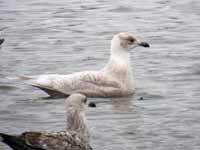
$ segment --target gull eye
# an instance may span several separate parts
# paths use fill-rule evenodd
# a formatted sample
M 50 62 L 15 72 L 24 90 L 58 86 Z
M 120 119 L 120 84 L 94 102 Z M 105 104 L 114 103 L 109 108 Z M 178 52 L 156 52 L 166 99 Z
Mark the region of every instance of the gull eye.
M 134 39 L 130 39 L 128 42 L 128 44 L 131 44 L 129 45 L 133 44 L 135 40 Z

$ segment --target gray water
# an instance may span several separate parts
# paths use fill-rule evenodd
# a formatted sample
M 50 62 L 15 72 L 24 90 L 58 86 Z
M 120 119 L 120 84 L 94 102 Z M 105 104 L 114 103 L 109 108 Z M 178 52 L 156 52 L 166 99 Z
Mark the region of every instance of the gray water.
M 200 28 L 200 0 L 184 0 L 180 1 L 166 0 L 128 0 L 124 1 L 104 0 L 57 0 L 59 1 L 45 0 L 0 0 L 0 37 L 5 38 L 5 42 L 0 49 L 0 132 L 13 133 L 20 133 L 24 131 L 37 130 L 57 131 L 65 128 L 65 111 L 63 106 L 64 102 L 63 99 L 52 100 L 42 99 L 48 95 L 37 89 L 24 84 L 6 79 L 7 76 L 24 75 L 31 75 L 55 73 L 65 74 L 85 70 L 97 70 L 103 67 L 106 63 L 109 57 L 110 40 L 114 34 L 123 31 L 129 32 L 150 43 L 152 48 L 137 48 L 131 51 L 131 56 L 132 64 L 137 85 L 136 94 L 132 97 L 116 99 L 101 99 L 91 98 L 88 100 L 97 102 L 97 108 L 88 110 L 87 117 L 91 132 L 92 138 L 92 144 L 95 150 L 200 150 L 200 64 L 199 42 Z M 9 150 L 9 148 L 0 142 L 0 150 Z M 143 100 L 139 99 L 143 96 Z

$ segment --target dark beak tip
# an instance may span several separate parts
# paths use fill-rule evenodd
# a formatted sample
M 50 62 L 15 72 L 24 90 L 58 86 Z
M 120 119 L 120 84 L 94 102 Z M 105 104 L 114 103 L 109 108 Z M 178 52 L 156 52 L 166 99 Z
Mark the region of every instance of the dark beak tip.
M 150 46 L 147 42 L 147 45 L 144 47 L 150 47 Z
M 144 47 L 149 47 L 151 46 L 147 43 L 145 42 L 141 45 Z
M 0 45 L 6 40 L 4 39 L 0 39 Z
M 94 102 L 90 102 L 88 105 L 88 107 L 96 107 L 96 104 Z
M 150 47 L 150 45 L 148 43 L 144 42 L 143 42 L 138 45 L 145 47 Z

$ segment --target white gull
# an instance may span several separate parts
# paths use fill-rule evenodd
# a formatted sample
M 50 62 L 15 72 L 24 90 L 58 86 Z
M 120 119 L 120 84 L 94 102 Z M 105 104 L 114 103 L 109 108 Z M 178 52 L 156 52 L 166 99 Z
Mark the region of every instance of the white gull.
M 86 122 L 85 115 L 85 108 L 87 100 L 86 96 L 85 96 L 81 94 L 71 94 L 66 100 L 67 121 L 68 125 L 66 130 L 58 132 L 36 132 L 32 131 L 28 132 L 25 132 L 19 135 L 10 135 L 2 133 L 0 133 L 0 140 L 8 145 L 14 150 L 91 150 L 93 149 L 90 144 L 89 132 L 85 120 Z
M 70 74 L 65 75 L 55 74 L 49 75 L 27 76 L 19 76 L 20 79 L 28 81 L 27 83 L 31 85 L 39 88 L 47 93 L 52 97 L 61 97 L 70 95 L 72 93 L 81 93 L 87 96 L 92 97 L 119 97 L 129 95 L 134 93 L 135 86 L 133 78 L 132 70 L 130 60 L 130 50 L 138 46 L 149 47 L 148 43 L 144 42 L 130 34 L 126 33 L 119 33 L 114 36 L 111 42 L 111 55 L 109 61 L 104 68 L 99 71 L 87 71 Z

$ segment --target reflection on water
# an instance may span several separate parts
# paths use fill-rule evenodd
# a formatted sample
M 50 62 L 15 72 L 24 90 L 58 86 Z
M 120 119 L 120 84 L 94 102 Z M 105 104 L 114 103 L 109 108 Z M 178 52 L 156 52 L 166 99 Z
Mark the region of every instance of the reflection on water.
M 120 112 L 131 112 L 134 108 L 134 104 L 131 104 L 135 102 L 132 100 L 134 100 L 133 96 L 129 96 L 131 97 L 117 98 L 111 99 L 112 103 L 112 109 L 117 112 L 119 111 Z
M 7 80 L 7 76 L 56 73 L 69 73 L 84 70 L 90 70 L 102 68 L 107 61 L 109 54 L 110 40 L 114 34 L 123 31 L 127 31 L 134 34 L 143 39 L 151 44 L 151 49 L 138 48 L 131 51 L 131 56 L 137 88 L 135 95 L 130 97 L 109 99 L 93 98 L 89 99 L 97 103 L 97 108 L 89 110 L 87 116 L 91 130 L 92 138 L 92 143 L 95 149 L 100 150 L 123 150 L 131 149 L 144 150 L 154 149 L 163 150 L 174 149 L 178 150 L 199 149 L 200 128 L 199 101 L 200 96 L 199 91 L 200 87 L 199 80 L 199 59 L 200 55 L 199 50 L 199 10 L 200 2 L 197 0 L 185 0 L 181 1 L 163 0 L 151 0 L 147 1 L 141 0 L 132 1 L 130 0 L 117 2 L 113 0 L 108 1 L 90 0 L 74 0 L 68 1 L 64 0 L 54 1 L 38 0 L 32 1 L 22 0 L 18 1 L 12 0 L 0 0 L 0 37 L 5 38 L 5 42 L 0 49 L 0 132 L 19 133 L 28 130 L 62 130 L 65 126 L 65 111 L 63 106 L 64 102 L 63 99 L 54 100 L 50 99 L 44 99 L 45 93 L 34 88 L 18 82 Z M 0 142 L 0 149 L 10 150 L 10 149 Z

